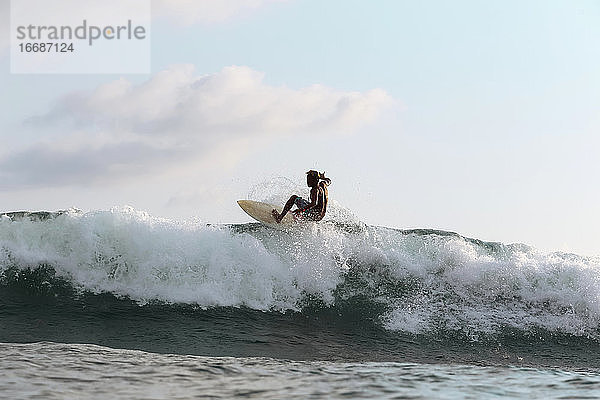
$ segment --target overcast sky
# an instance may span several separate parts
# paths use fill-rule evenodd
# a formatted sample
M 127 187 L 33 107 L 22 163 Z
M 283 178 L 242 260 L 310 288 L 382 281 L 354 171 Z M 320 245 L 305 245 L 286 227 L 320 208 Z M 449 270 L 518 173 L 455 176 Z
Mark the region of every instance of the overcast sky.
M 184 218 L 197 217 L 208 222 L 249 222 L 234 201 L 269 186 L 265 182 L 303 181 L 306 169 L 324 170 L 333 180 L 330 197 L 370 225 L 447 229 L 484 240 L 525 243 L 543 249 L 600 255 L 600 160 L 600 2 L 588 1 L 380 1 L 247 0 L 153 1 L 151 75 L 11 75 L 8 51 L 9 1 L 0 0 L 2 34 L 0 38 L 0 135 L 0 207 L 2 211 L 76 208 L 90 210 L 129 205 L 157 216 Z

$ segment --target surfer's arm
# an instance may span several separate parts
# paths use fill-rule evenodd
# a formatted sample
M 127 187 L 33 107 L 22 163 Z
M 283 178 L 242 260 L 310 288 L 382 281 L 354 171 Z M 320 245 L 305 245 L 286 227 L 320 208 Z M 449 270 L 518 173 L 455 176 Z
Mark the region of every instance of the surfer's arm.
M 315 188 L 311 190 L 311 192 L 310 197 L 311 201 L 307 206 L 301 209 L 295 210 L 296 213 L 301 213 L 308 210 L 320 208 L 322 206 L 319 204 L 318 197 L 323 194 L 322 193 L 323 191 L 320 187 L 319 189 Z
M 310 194 L 310 202 L 307 206 L 303 208 L 299 208 L 293 211 L 293 213 L 297 214 L 313 208 L 317 206 L 317 199 L 318 191 L 316 188 L 312 188 Z

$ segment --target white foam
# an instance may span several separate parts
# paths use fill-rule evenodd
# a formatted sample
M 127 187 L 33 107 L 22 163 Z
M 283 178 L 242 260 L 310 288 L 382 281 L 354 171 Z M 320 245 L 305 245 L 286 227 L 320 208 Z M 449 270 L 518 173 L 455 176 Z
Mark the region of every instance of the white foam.
M 600 263 L 599 259 L 559 253 L 546 254 L 522 245 L 489 247 L 469 241 L 461 237 L 432 234 L 404 234 L 392 229 L 355 225 L 354 229 L 347 229 L 337 221 L 308 224 L 304 229 L 283 231 L 261 228 L 244 233 L 236 233 L 236 229 L 194 222 L 180 222 L 156 218 L 130 208 L 116 208 L 111 210 L 85 213 L 73 211 L 45 221 L 31 221 L 27 219 L 0 219 L 0 270 L 12 265 L 22 268 L 35 267 L 41 263 L 51 264 L 59 275 L 69 280 L 77 287 L 94 292 L 109 292 L 141 302 L 155 301 L 196 304 L 202 307 L 223 306 L 244 306 L 260 310 L 298 310 L 306 297 L 316 297 L 331 305 L 336 301 L 333 291 L 344 283 L 346 273 L 354 274 L 361 282 L 356 291 L 389 307 L 381 321 L 387 329 L 418 333 L 432 332 L 440 329 L 461 331 L 475 338 L 507 327 L 521 329 L 541 328 L 578 335 L 596 336 L 600 317 Z M 338 301 L 356 294 L 346 291 Z
M 226 227 L 182 223 L 154 218 L 132 209 L 125 208 L 81 214 L 70 213 L 42 222 L 33 222 L 26 219 L 3 225 L 0 234 L 1 244 L 20 268 L 33 267 L 40 263 L 48 263 L 54 266 L 58 275 L 66 277 L 82 288 L 96 292 L 107 291 L 132 298 L 141 302 L 155 300 L 174 302 L 195 303 L 206 307 L 214 305 L 243 305 L 259 309 L 293 307 L 299 295 L 292 282 L 293 277 L 289 269 L 276 254 L 269 253 L 258 240 L 249 235 L 232 235 Z
M 411 252 L 415 257 L 410 264 L 419 266 L 419 271 L 406 272 L 405 260 L 390 267 L 399 277 L 407 273 L 421 277 L 423 288 L 397 304 L 384 318 L 386 327 L 390 329 L 420 333 L 442 327 L 449 330 L 461 330 L 476 339 L 479 334 L 495 333 L 500 328 L 515 328 L 523 330 L 538 328 L 578 335 L 597 336 L 597 330 L 600 319 L 600 263 L 598 259 L 556 253 L 546 254 L 524 246 L 506 246 L 498 252 L 491 252 L 462 238 L 445 238 L 437 237 L 435 245 L 428 245 L 426 239 L 417 252 Z

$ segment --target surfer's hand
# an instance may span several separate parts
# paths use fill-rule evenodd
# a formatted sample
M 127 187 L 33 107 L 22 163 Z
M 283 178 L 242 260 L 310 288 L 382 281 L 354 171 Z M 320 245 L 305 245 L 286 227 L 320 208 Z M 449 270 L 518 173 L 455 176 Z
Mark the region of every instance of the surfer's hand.
M 300 214 L 302 211 L 303 210 L 297 209 L 295 210 L 293 210 L 292 213 L 296 215 Z

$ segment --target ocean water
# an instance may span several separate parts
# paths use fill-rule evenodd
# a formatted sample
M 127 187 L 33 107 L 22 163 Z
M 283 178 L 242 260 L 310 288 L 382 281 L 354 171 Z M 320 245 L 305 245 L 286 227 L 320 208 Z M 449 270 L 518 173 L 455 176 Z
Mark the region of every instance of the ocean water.
M 233 398 L 600 398 L 600 259 L 558 252 L 546 253 L 522 244 L 489 243 L 448 232 L 423 229 L 405 230 L 365 225 L 341 209 L 332 208 L 328 221 L 280 232 L 257 224 L 220 225 L 161 219 L 127 207 L 85 213 L 74 210 L 57 213 L 13 213 L 0 216 L 0 393 L 7 398 Z

